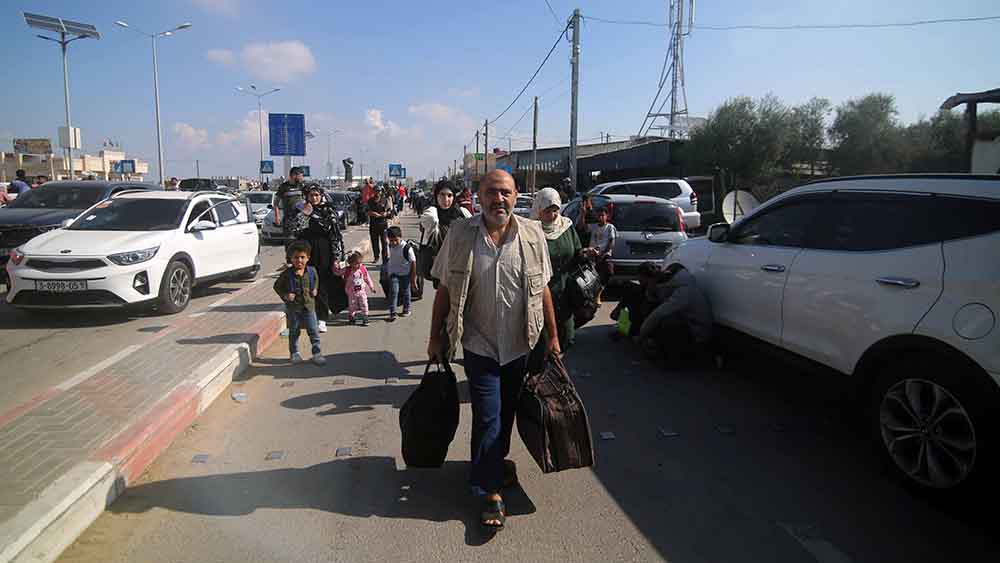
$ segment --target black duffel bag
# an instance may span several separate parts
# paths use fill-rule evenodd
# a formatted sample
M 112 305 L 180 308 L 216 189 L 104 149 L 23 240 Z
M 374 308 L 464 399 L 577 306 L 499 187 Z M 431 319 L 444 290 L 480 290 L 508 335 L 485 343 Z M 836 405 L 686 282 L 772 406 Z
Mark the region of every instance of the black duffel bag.
M 520 397 L 516 413 L 516 422 L 519 435 L 543 473 L 594 466 L 595 458 L 591 430 L 587 414 L 582 401 L 559 356 L 551 356 L 546 360 L 543 371 L 528 375 Z
M 423 377 L 418 387 L 405 402 L 400 411 L 399 421 L 402 438 L 402 453 L 405 464 L 409 467 L 426 468 L 434 468 L 442 466 L 446 458 L 449 446 L 455 436 L 459 422 L 459 402 L 456 377 L 447 361 L 439 365 L 439 369 L 431 371 L 433 361 L 428 363 Z
M 425 279 L 433 280 L 431 273 L 434 264 L 434 260 L 438 251 L 437 245 L 432 244 L 431 237 L 425 242 L 424 231 L 421 227 L 421 238 L 420 242 L 417 246 L 416 256 L 417 260 L 417 272 L 419 276 Z

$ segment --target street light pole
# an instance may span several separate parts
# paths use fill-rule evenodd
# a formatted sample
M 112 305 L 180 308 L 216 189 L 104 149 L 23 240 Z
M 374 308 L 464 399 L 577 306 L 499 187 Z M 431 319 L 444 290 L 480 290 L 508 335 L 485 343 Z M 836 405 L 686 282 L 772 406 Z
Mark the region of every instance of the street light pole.
M 160 111 L 158 81 L 158 71 L 156 47 L 156 35 L 151 36 L 153 63 L 154 93 L 155 109 L 155 119 L 157 138 L 158 164 L 158 169 L 159 185 L 164 187 L 164 157 L 162 145 L 162 134 L 160 120 Z
M 262 98 L 270 94 L 280 91 L 280 88 L 275 88 L 263 93 L 259 93 L 255 84 L 249 84 L 249 90 L 242 87 L 236 87 L 236 91 L 257 97 L 258 108 L 259 142 L 259 160 L 263 163 L 263 132 L 262 109 Z M 264 174 L 260 171 L 259 178 L 262 185 L 264 181 Z
M 114 23 L 123 28 L 129 29 L 143 35 L 150 37 L 151 41 L 153 62 L 154 94 L 156 134 L 157 138 L 158 168 L 159 183 L 161 187 L 164 185 L 164 157 L 162 145 L 162 132 L 161 128 L 159 94 L 158 83 L 158 69 L 156 47 L 156 39 L 160 37 L 168 37 L 173 35 L 174 31 L 178 31 L 190 28 L 192 24 L 188 22 L 183 23 L 170 30 L 157 33 L 148 33 L 135 28 L 131 28 L 129 24 L 123 20 L 119 20 Z

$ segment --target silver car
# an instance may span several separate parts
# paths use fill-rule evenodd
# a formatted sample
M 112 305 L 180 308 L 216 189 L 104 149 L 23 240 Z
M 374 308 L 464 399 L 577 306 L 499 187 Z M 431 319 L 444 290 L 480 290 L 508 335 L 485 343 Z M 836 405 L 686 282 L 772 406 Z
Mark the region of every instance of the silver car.
M 611 214 L 610 222 L 615 226 L 618 234 L 612 253 L 613 274 L 611 282 L 636 281 L 640 264 L 646 262 L 660 263 L 673 248 L 688 239 L 683 211 L 675 204 L 668 200 L 645 196 L 619 195 L 597 195 L 592 197 L 593 209 L 608 208 Z M 581 209 L 581 200 L 573 200 L 561 210 L 564 215 L 577 222 Z M 589 225 L 597 221 L 590 215 L 586 220 Z
M 660 178 L 658 179 L 640 179 L 609 182 L 594 187 L 588 192 L 592 195 L 623 195 L 648 196 L 670 200 L 682 210 L 686 228 L 692 230 L 701 228 L 701 215 L 698 209 L 698 195 L 686 180 L 675 178 Z

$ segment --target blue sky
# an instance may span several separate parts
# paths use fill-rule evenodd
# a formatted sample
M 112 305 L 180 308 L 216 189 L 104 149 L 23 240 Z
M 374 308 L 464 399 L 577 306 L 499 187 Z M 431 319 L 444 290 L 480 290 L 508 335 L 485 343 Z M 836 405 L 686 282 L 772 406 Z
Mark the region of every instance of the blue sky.
M 449 0 L 344 2 L 235 0 L 114 1 L 6 1 L 0 16 L 0 34 L 8 47 L 0 105 L 0 143 L 9 151 L 11 137 L 54 137 L 64 118 L 59 47 L 36 38 L 20 16 L 27 11 L 95 23 L 104 36 L 100 41 L 80 40 L 70 46 L 71 96 L 74 125 L 82 127 L 85 150 L 96 154 L 104 138 L 118 139 L 129 152 L 156 164 L 150 40 L 112 25 L 118 18 L 151 32 L 189 21 L 195 26 L 158 42 L 163 132 L 167 175 L 192 176 L 196 157 L 203 175 L 255 174 L 258 151 L 255 99 L 233 91 L 240 84 L 283 88 L 265 100 L 265 111 L 306 113 L 308 129 L 339 131 L 332 140 L 334 162 L 349 155 L 371 167 L 397 161 L 406 164 L 411 177 L 443 172 L 471 141 L 475 128 L 507 106 L 551 46 L 561 28 L 542 0 L 487 2 Z M 990 55 L 1000 33 L 1000 21 L 896 29 L 817 31 L 694 31 L 685 50 L 690 114 L 705 115 L 730 96 L 774 94 L 792 104 L 823 95 L 836 104 L 877 90 L 895 95 L 902 121 L 929 115 L 951 93 L 1000 87 L 1000 59 Z M 596 140 L 602 132 L 620 136 L 636 134 L 654 93 L 668 37 L 664 29 L 588 22 L 583 26 L 579 137 Z M 695 22 L 703 25 L 886 22 L 920 19 L 1000 15 L 996 0 L 883 0 L 875 3 L 858 0 L 701 0 Z M 540 95 L 542 144 L 566 143 L 569 129 L 569 45 L 564 41 L 522 99 L 491 130 L 491 142 L 506 148 L 508 130 L 514 148 L 530 146 L 531 115 L 513 127 L 535 95 Z M 666 21 L 666 0 L 548 0 L 562 22 L 577 6 L 586 15 L 610 19 Z M 321 172 L 326 162 L 327 136 L 322 133 L 310 143 L 305 161 Z

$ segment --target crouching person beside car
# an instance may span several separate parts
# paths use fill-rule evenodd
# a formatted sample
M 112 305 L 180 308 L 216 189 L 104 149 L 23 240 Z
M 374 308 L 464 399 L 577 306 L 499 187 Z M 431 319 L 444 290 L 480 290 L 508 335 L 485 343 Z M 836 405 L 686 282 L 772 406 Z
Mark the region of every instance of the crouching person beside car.
M 694 276 L 679 264 L 673 264 L 665 270 L 663 280 L 656 285 L 654 292 L 661 301 L 641 322 L 638 336 L 647 354 L 661 352 L 670 364 L 695 360 L 708 357 L 713 335 L 713 316 L 708 300 L 698 287 Z

